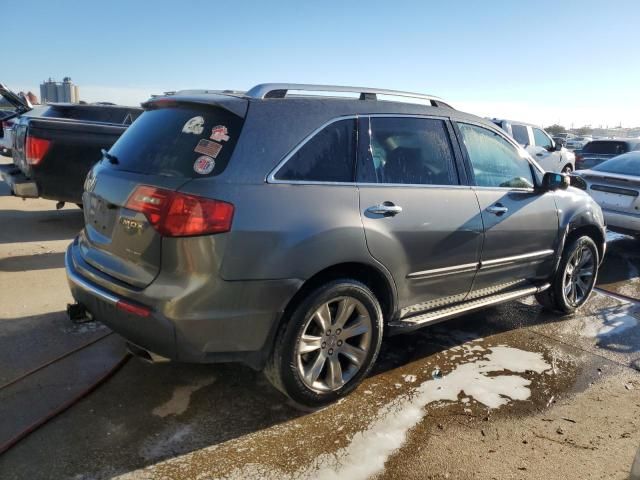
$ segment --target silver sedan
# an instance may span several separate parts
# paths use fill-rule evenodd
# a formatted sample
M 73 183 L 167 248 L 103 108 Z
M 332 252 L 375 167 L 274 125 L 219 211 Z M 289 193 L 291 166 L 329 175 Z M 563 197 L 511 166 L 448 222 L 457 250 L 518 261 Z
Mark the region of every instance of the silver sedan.
M 575 173 L 585 180 L 587 184 L 587 191 L 602 208 L 608 229 L 616 232 L 635 235 L 640 238 L 640 152 L 634 151 L 614 157 L 588 170 L 580 170 Z

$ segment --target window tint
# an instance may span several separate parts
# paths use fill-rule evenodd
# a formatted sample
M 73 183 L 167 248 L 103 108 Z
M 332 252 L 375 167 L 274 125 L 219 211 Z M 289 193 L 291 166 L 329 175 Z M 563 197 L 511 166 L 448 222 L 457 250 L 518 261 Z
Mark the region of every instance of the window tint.
M 458 123 L 473 169 L 477 186 L 519 188 L 530 188 L 534 186 L 531 167 L 527 160 L 521 156 L 517 149 L 506 140 L 496 133 L 488 129 L 468 124 Z
M 528 134 L 527 127 L 522 125 L 512 124 L 512 129 L 513 137 L 520 145 L 524 146 L 529 144 L 529 139 Z
M 628 152 L 628 146 L 625 142 L 617 141 L 591 141 L 582 149 L 582 153 L 607 154 L 620 154 Z
M 551 139 L 547 136 L 545 132 L 537 128 L 533 128 L 534 139 L 536 146 L 548 149 L 550 149 L 552 145 Z
M 454 185 L 459 183 L 455 166 L 455 158 L 444 121 L 435 119 L 392 117 L 371 117 L 371 132 L 369 149 L 360 156 L 361 160 L 358 171 L 358 181 L 366 183 L 411 184 Z
M 353 177 L 356 146 L 355 119 L 336 121 L 327 126 L 308 141 L 294 154 L 276 174 L 275 178 L 279 180 L 335 182 L 353 182 Z
M 153 108 L 144 112 L 125 132 L 110 149 L 110 153 L 119 161 L 111 168 L 140 173 L 184 177 L 197 177 L 218 175 L 226 168 L 241 131 L 243 119 L 221 108 L 179 104 L 172 106 Z M 224 134 L 221 138 L 213 135 L 216 129 L 222 129 Z

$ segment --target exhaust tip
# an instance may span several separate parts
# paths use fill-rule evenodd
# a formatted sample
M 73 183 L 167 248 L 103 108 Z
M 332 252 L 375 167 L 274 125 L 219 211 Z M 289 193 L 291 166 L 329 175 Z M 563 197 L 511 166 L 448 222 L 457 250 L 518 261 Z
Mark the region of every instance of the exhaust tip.
M 126 345 L 129 352 L 133 355 L 149 363 L 157 364 L 158 363 L 165 363 L 170 361 L 170 359 L 154 353 L 127 341 Z

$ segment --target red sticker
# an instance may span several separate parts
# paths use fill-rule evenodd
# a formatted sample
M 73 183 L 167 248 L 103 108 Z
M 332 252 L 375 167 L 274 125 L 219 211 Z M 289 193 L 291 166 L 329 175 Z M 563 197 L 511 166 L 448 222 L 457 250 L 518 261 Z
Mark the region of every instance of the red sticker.
M 199 157 L 195 162 L 193 167 L 195 172 L 202 175 L 206 175 L 212 172 L 215 167 L 215 160 L 212 158 L 204 155 Z
M 210 139 L 218 142 L 224 141 L 228 141 L 230 137 L 229 138 L 227 127 L 222 125 L 219 125 L 212 128 L 212 132 L 210 136 Z
M 215 158 L 217 157 L 219 153 L 222 148 L 222 145 L 212 141 L 204 139 L 201 139 L 198 143 L 194 150 L 195 152 Z

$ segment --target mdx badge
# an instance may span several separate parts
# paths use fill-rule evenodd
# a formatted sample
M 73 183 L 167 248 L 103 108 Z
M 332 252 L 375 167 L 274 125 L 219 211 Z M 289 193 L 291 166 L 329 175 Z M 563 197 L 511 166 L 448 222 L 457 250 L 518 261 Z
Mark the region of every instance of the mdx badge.
M 144 226 L 141 222 L 125 217 L 120 217 L 120 223 L 125 227 L 126 231 L 132 233 L 137 234 L 142 233 Z

